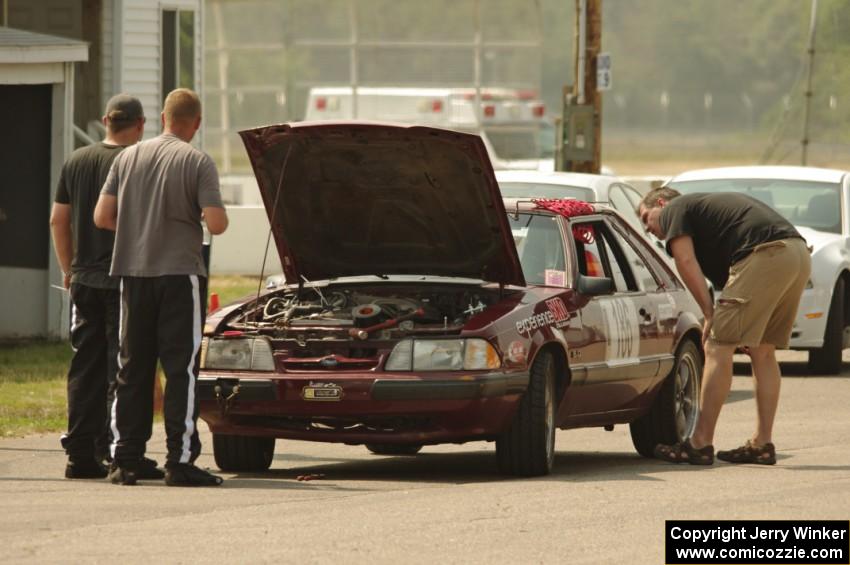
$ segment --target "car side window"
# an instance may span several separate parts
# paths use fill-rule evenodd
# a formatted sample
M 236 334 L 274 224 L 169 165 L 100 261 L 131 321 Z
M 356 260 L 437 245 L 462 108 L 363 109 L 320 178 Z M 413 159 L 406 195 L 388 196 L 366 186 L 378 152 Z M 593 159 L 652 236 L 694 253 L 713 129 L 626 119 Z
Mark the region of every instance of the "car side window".
M 625 193 L 623 187 L 616 185 L 612 185 L 609 190 L 609 200 L 613 208 L 617 210 L 637 231 L 643 231 L 640 220 L 636 212 L 636 206 L 634 206 Z
M 616 239 L 623 251 L 634 275 L 639 289 L 645 291 L 654 291 L 658 289 L 659 283 L 656 279 L 639 254 L 635 250 L 630 242 L 615 230 L 612 230 Z
M 621 292 L 625 292 L 632 290 L 626 279 L 626 272 L 623 267 L 624 267 L 617 258 L 617 254 L 614 250 L 610 235 L 606 232 L 604 239 L 604 243 L 606 248 L 606 253 L 609 257 L 612 275 L 617 291 Z
M 633 210 L 637 210 L 642 199 L 642 196 L 632 187 L 628 185 L 622 185 L 623 190 L 630 202 Z
M 515 217 L 509 215 L 509 221 L 525 279 L 528 284 L 552 286 L 564 286 L 566 282 L 565 257 L 562 234 L 558 222 L 558 217 L 544 214 L 520 214 Z
M 670 269 L 664 261 L 658 257 L 658 253 L 666 253 L 662 251 L 657 252 L 652 249 L 652 245 L 640 237 L 630 237 L 625 234 L 625 230 L 615 230 L 621 238 L 627 241 L 631 249 L 637 254 L 642 266 L 649 271 L 654 278 L 654 282 L 650 282 L 646 275 L 642 275 L 635 271 L 636 277 L 645 281 L 644 290 L 650 290 L 660 286 L 667 289 L 679 288 L 680 286 Z
M 603 221 L 596 221 L 571 223 L 576 250 L 576 256 L 579 272 L 586 276 L 612 278 L 617 291 L 622 292 L 636 291 L 637 287 L 628 265 L 626 256 L 614 238 L 610 230 Z

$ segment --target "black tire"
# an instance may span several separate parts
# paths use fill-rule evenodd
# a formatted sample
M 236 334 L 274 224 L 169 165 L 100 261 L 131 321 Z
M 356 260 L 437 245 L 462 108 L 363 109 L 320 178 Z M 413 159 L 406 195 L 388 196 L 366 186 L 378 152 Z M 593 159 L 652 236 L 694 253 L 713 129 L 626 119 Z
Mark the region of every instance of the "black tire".
M 810 373 L 820 375 L 837 374 L 841 371 L 844 330 L 844 310 L 845 292 L 843 279 L 839 278 L 835 286 L 828 314 L 824 337 L 823 348 L 810 350 L 809 354 L 808 367 Z
M 415 444 L 411 445 L 395 444 L 366 444 L 366 448 L 372 453 L 380 455 L 405 455 L 409 456 L 417 454 L 422 449 L 422 445 Z
M 531 368 L 529 386 L 522 398 L 520 404 L 509 429 L 496 439 L 496 452 L 498 468 L 501 473 L 517 476 L 538 476 L 550 474 L 554 461 L 555 419 L 556 364 L 551 354 L 543 352 L 538 355 Z
M 221 471 L 244 472 L 260 472 L 268 470 L 272 462 L 275 444 L 275 437 L 257 437 L 226 435 L 213 433 L 213 449 L 215 462 Z
M 698 347 L 694 341 L 687 339 L 680 346 L 676 354 L 675 362 L 671 372 L 666 378 L 648 413 L 631 423 L 630 431 L 633 444 L 638 453 L 645 457 L 652 457 L 655 446 L 660 443 L 669 444 L 685 440 L 692 434 L 698 413 L 700 389 L 703 364 L 703 357 Z

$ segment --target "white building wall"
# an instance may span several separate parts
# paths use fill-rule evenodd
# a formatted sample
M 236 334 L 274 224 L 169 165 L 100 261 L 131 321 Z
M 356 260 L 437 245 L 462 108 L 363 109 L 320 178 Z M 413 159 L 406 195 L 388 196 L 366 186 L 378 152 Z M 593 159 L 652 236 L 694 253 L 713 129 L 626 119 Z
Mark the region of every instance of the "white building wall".
M 157 135 L 161 129 L 160 122 L 161 102 L 160 98 L 161 80 L 161 15 L 163 10 L 176 9 L 193 10 L 195 14 L 195 89 L 202 97 L 203 11 L 203 0 L 171 0 L 159 2 L 152 0 L 113 0 L 104 2 L 103 20 L 103 101 L 107 100 L 118 92 L 125 92 L 137 97 L 142 102 L 147 120 L 145 131 L 145 138 Z
M 0 267 L 0 338 L 9 338 L 42 336 L 63 337 L 67 335 L 69 306 L 67 292 L 53 288 L 50 284 L 61 285 L 62 276 L 51 245 L 43 251 L 49 256 L 48 269 L 36 269 Z M 51 121 L 51 171 L 48 203 L 52 205 L 62 165 L 72 150 L 73 84 L 73 63 L 25 63 L 19 64 L 0 64 L 0 84 L 52 84 Z
M 104 105 L 109 98 L 115 93 L 115 77 L 113 71 L 113 64 L 115 44 L 114 38 L 115 32 L 115 25 L 113 21 L 114 8 L 113 7 L 113 0 L 104 0 L 102 5 L 101 40 L 101 99 Z
M 228 228 L 223 234 L 213 237 L 211 250 L 210 273 L 214 275 L 237 274 L 257 276 L 261 274 L 264 254 L 269 234 L 269 222 L 265 208 L 261 206 L 228 206 L 227 211 L 229 222 Z M 273 239 L 268 243 L 269 248 L 266 258 L 264 275 L 277 275 L 283 272 L 278 252 Z

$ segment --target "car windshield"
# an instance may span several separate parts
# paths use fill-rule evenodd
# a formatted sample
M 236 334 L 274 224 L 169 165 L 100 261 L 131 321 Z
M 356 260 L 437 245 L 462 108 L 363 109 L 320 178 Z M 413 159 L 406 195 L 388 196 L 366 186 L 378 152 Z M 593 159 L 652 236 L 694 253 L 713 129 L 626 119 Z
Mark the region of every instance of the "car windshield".
M 532 285 L 565 286 L 566 282 L 565 259 L 563 241 L 556 217 L 548 215 L 536 214 L 508 214 L 509 222 L 526 282 Z
M 672 182 L 668 185 L 684 194 L 696 193 L 735 192 L 749 195 L 767 204 L 796 226 L 801 226 L 832 233 L 841 233 L 841 217 L 840 184 L 833 183 L 775 179 L 712 179 L 691 181 Z
M 485 127 L 484 131 L 491 143 L 496 154 L 500 159 L 509 160 L 531 160 L 552 158 L 554 154 L 554 128 L 550 125 L 543 123 L 536 125 Z
M 584 201 L 591 202 L 595 200 L 595 196 L 591 190 L 579 187 L 528 182 L 500 182 L 499 187 L 503 198 L 573 198 Z

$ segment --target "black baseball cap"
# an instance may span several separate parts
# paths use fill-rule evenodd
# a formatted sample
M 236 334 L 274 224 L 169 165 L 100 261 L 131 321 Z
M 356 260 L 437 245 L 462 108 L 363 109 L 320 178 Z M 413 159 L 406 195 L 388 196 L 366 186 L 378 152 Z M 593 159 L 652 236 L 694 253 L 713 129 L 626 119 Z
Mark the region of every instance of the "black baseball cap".
M 113 96 L 107 103 L 105 113 L 105 117 L 111 121 L 124 123 L 133 122 L 145 116 L 141 102 L 136 98 L 124 93 Z

